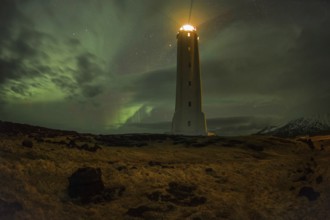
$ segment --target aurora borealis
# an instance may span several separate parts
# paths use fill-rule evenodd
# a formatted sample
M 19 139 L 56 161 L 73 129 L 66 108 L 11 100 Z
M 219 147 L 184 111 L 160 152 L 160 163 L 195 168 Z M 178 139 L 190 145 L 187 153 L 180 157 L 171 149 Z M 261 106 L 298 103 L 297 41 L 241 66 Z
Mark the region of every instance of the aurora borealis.
M 176 44 L 176 33 L 182 24 L 187 23 L 190 1 L 158 0 L 2 0 L 0 8 L 0 120 L 26 123 L 48 127 L 98 133 L 149 132 L 169 132 L 175 104 Z M 265 126 L 305 115 L 330 113 L 330 101 L 330 52 L 330 2 L 326 0 L 279 1 L 275 0 L 195 0 L 191 23 L 196 26 L 200 37 L 201 70 L 203 83 L 203 105 L 210 130 L 217 130 L 217 134 L 243 134 L 256 132 Z

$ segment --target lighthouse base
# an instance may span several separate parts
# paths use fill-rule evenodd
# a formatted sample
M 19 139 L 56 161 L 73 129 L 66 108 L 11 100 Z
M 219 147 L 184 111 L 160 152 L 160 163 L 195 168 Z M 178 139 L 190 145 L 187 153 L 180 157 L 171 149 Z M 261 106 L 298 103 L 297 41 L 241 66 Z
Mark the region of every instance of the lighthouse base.
M 183 114 L 179 112 L 175 112 L 174 115 L 172 122 L 172 134 L 182 135 L 197 136 L 208 136 L 208 132 L 206 127 L 206 123 L 205 116 L 203 112 L 196 114 L 192 117 L 186 114 Z

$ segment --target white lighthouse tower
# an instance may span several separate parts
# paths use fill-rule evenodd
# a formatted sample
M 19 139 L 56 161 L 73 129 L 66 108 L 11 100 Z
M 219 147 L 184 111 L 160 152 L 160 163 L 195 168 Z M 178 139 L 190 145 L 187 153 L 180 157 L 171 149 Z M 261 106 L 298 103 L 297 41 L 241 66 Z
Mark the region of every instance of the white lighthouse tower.
M 172 133 L 176 134 L 191 135 L 207 135 L 207 127 L 204 113 L 202 111 L 202 104 L 201 83 L 200 68 L 199 57 L 198 40 L 199 38 L 196 31 L 196 28 L 190 25 L 185 25 L 180 28 L 180 30 L 177 36 L 177 69 L 176 100 L 175 111 L 172 123 Z

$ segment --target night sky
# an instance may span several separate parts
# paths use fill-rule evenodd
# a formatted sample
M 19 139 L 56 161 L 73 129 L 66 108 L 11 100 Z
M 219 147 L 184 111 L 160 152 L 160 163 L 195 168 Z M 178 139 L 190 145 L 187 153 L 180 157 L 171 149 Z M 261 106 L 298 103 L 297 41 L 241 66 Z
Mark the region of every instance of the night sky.
M 169 132 L 175 105 L 176 35 L 181 25 L 188 23 L 190 0 L 0 0 L 0 120 L 24 123 L 83 132 L 102 133 L 153 132 L 158 133 Z M 191 23 L 196 26 L 200 39 L 200 53 L 203 94 L 203 108 L 208 120 L 208 127 L 221 135 L 235 135 L 253 133 L 268 125 L 281 123 L 294 118 L 330 112 L 330 0 L 194 0 Z

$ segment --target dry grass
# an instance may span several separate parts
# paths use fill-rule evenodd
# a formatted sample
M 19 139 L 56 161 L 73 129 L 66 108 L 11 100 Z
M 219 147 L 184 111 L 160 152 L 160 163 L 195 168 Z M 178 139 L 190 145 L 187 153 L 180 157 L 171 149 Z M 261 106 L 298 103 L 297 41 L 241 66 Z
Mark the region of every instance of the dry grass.
M 0 219 L 192 219 L 330 219 L 330 142 L 328 136 L 313 137 L 316 148 L 312 149 L 302 141 L 258 136 L 224 138 L 202 147 L 193 147 L 183 142 L 175 145 L 169 138 L 163 141 L 147 141 L 147 147 L 110 147 L 100 144 L 101 149 L 95 152 L 69 148 L 63 144 L 54 144 L 50 141 L 67 141 L 69 137 L 64 136 L 48 138 L 48 142 L 38 142 L 33 140 L 33 148 L 22 147 L 21 143 L 25 136 L 9 137 L 3 136 L 0 140 L 0 202 Z M 123 196 L 113 201 L 94 204 L 81 205 L 67 196 L 68 178 L 76 169 L 86 166 L 101 168 L 105 187 L 123 185 L 126 189 Z M 194 196 L 205 197 L 207 202 L 195 206 L 183 205 L 174 201 L 152 201 L 146 195 L 158 191 L 163 195 L 167 195 L 170 181 L 195 187 Z M 311 187 L 321 195 L 315 200 L 310 202 L 305 196 L 298 196 L 300 189 L 305 186 Z M 147 211 L 141 211 L 140 218 L 127 214 L 128 210 L 141 206 L 149 207 Z M 21 204 L 21 209 L 9 206 L 14 202 Z M 90 144 L 95 142 L 92 136 L 86 142 Z M 206 139 L 197 139 L 198 144 Z

